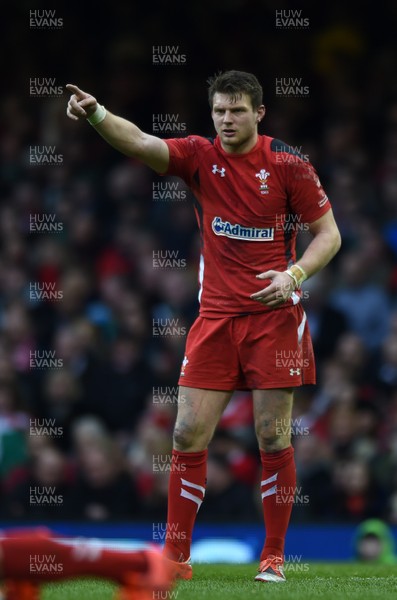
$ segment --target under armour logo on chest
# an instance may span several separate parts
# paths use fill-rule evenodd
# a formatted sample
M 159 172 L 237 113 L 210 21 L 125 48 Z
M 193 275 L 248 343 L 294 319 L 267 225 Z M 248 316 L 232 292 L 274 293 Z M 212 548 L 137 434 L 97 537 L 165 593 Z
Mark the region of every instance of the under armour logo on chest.
M 223 167 L 219 169 L 217 164 L 214 164 L 212 168 L 212 173 L 214 174 L 219 173 L 221 177 L 225 177 L 225 175 L 226 169 Z

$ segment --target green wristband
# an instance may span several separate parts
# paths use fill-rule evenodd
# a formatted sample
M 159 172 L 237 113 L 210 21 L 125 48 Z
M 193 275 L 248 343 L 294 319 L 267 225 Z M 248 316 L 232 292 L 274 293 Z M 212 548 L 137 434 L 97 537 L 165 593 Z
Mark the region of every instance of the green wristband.
M 92 126 L 94 126 L 100 123 L 105 119 L 107 112 L 104 106 L 98 104 L 96 109 L 94 113 L 89 117 L 88 116 L 87 120 Z

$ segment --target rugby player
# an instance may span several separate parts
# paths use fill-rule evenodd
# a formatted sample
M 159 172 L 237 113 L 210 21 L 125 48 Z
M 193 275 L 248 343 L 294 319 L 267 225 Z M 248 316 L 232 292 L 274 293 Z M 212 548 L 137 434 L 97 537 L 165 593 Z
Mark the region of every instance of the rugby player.
M 284 541 L 294 500 L 296 477 L 290 426 L 294 387 L 315 383 L 315 368 L 312 345 L 305 313 L 300 301 L 302 282 L 326 266 L 340 248 L 341 240 L 328 198 L 312 165 L 285 142 L 258 133 L 258 126 L 265 116 L 261 85 L 253 74 L 232 70 L 209 79 L 209 100 L 216 137 L 212 139 L 196 135 L 173 139 L 164 139 L 145 133 L 136 125 L 108 111 L 91 95 L 72 85 L 67 86 L 71 94 L 66 113 L 73 120 L 87 120 L 108 143 L 127 156 L 136 158 L 159 174 L 180 176 L 195 194 L 194 207 L 201 236 L 201 255 L 199 269 L 199 314 L 188 335 L 179 381 L 180 398 L 173 438 L 172 468 L 169 482 L 168 525 L 164 555 L 183 567 L 183 579 L 193 575 L 184 568 L 190 564 L 190 546 L 195 519 L 205 495 L 207 447 L 234 390 L 252 390 L 255 425 L 262 465 L 261 490 L 266 534 L 256 581 L 283 582 Z M 298 230 L 304 228 L 310 232 L 312 239 L 302 256 L 297 259 L 295 246 Z
M 100 578 L 115 582 L 119 587 L 114 600 L 153 600 L 155 594 L 168 594 L 176 575 L 173 571 L 173 563 L 164 558 L 156 548 L 129 551 L 125 550 L 116 550 L 100 546 L 90 540 L 79 538 L 76 542 L 58 541 L 48 529 L 42 528 L 33 530 L 10 530 L 0 535 L 0 579 L 4 581 L 0 596 L 3 600 L 39 600 L 41 585 L 48 582 L 57 582 L 69 579 L 88 577 Z M 178 572 L 182 565 L 178 563 Z

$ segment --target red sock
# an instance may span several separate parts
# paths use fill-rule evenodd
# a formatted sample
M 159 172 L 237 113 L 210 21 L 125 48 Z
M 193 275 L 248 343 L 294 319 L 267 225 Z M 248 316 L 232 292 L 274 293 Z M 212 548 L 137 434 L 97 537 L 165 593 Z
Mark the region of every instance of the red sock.
M 13 533 L 11 537 L 0 540 L 0 549 L 3 555 L 2 568 L 4 578 L 14 580 L 27 580 L 40 582 L 60 580 L 73 577 L 86 576 L 95 576 L 123 583 L 126 574 L 133 572 L 144 572 L 147 568 L 147 560 L 143 551 L 115 551 L 101 548 L 91 543 L 87 540 L 74 545 L 57 542 L 50 538 L 45 539 L 41 536 L 24 532 L 19 536 Z
M 193 529 L 197 513 L 205 496 L 207 450 L 196 452 L 180 452 L 173 449 L 172 456 L 172 465 L 169 482 L 167 527 L 164 554 L 173 560 L 184 561 L 190 557 L 190 550 Z
M 262 473 L 261 490 L 266 532 L 266 537 L 260 560 L 262 561 L 270 555 L 281 556 L 283 559 L 285 538 L 293 505 L 296 486 L 296 474 L 294 458 L 294 450 L 292 446 L 274 453 L 266 453 L 261 449 Z

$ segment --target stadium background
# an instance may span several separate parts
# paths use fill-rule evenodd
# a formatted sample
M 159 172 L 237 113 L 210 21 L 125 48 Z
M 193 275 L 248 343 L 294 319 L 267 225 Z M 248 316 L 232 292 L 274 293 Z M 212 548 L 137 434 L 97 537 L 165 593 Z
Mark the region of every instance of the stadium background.
M 167 469 L 175 407 L 176 386 L 186 333 L 197 311 L 197 268 L 199 241 L 188 191 L 174 179 L 163 179 L 108 147 L 86 123 L 76 124 L 66 118 L 66 83 L 71 82 L 94 94 L 111 111 L 131 119 L 148 132 L 159 132 L 157 123 L 164 123 L 164 138 L 192 133 L 213 134 L 206 93 L 206 78 L 219 70 L 231 68 L 253 71 L 262 83 L 267 114 L 261 131 L 299 148 L 315 166 L 331 200 L 343 240 L 342 250 L 325 272 L 306 283 L 304 303 L 315 344 L 319 385 L 297 391 L 293 422 L 299 493 L 292 517 L 293 527 L 308 527 L 308 543 L 316 557 L 316 535 L 330 524 L 346 525 L 348 534 L 365 518 L 377 516 L 397 526 L 397 265 L 397 108 L 395 27 L 397 7 L 357 11 L 354 7 L 306 2 L 299 9 L 286 3 L 232 0 L 214 3 L 200 2 L 138 5 L 131 3 L 53 7 L 63 24 L 55 29 L 31 27 L 30 2 L 11 8 L 0 24 L 6 77 L 1 98 L 0 309 L 0 518 L 6 524 L 33 521 L 83 523 L 93 526 L 118 522 L 143 523 L 145 532 L 162 531 L 166 513 Z M 262 531 L 262 514 L 257 487 L 260 471 L 251 418 L 249 394 L 236 393 L 210 448 L 207 497 L 199 516 L 198 523 L 241 523 L 242 531 Z M 276 27 L 276 10 L 300 10 L 307 26 Z M 178 47 L 179 64 L 154 64 L 155 47 Z M 53 79 L 63 93 L 32 93 L 40 85 L 35 78 Z M 174 261 L 174 269 L 158 267 L 163 259 Z M 298 78 L 304 90 L 292 89 L 291 78 Z M 52 165 L 36 164 L 43 153 Z

